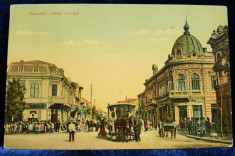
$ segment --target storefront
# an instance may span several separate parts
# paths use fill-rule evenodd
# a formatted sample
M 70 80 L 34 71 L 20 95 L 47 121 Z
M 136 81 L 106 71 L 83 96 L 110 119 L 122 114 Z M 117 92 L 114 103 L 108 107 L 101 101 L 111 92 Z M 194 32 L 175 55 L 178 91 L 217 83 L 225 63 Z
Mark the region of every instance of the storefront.
M 56 122 L 66 122 L 68 120 L 69 116 L 69 112 L 71 108 L 68 106 L 64 104 L 54 103 L 56 104 L 54 104 L 48 108 L 51 109 L 51 122 L 55 123 Z

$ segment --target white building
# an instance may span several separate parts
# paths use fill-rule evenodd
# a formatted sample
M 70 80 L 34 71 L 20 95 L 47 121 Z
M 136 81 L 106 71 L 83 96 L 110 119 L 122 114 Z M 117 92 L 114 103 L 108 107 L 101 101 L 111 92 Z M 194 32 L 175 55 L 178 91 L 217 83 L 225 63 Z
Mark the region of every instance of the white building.
M 53 122 L 62 121 L 67 121 L 70 114 L 71 108 L 74 108 L 78 104 L 76 99 L 75 92 L 77 84 L 71 81 L 64 76 L 64 69 L 60 68 L 53 64 L 37 60 L 33 61 L 22 61 L 16 62 L 11 63 L 8 69 L 7 80 L 11 81 L 14 78 L 19 78 L 22 83 L 24 83 L 26 88 L 25 99 L 27 106 L 23 113 L 23 120 L 26 121 L 34 119 L 38 119 L 39 121 L 44 120 L 48 120 Z

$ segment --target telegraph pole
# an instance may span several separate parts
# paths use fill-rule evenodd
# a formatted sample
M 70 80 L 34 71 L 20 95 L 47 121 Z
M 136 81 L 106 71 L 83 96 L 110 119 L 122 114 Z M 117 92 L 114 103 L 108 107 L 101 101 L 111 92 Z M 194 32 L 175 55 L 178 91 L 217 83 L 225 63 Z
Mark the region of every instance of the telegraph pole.
M 90 103 L 91 101 L 91 120 L 92 118 L 92 83 L 91 86 L 91 98 Z

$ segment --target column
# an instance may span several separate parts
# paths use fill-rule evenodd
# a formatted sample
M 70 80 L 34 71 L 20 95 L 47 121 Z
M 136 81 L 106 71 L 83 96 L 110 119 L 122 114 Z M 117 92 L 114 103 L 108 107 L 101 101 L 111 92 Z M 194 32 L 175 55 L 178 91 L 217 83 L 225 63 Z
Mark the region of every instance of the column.
M 179 109 L 176 105 L 174 108 L 175 108 L 175 120 L 178 124 L 179 122 Z

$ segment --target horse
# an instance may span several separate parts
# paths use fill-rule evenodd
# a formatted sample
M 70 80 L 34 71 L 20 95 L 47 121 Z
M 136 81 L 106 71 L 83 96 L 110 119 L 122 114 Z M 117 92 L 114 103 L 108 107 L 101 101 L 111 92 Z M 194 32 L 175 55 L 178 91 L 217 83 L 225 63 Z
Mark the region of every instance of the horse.
M 96 123 L 95 123 L 92 121 L 87 121 L 88 131 L 93 131 L 93 127 L 96 127 Z
M 133 133 L 134 123 L 135 119 L 132 117 L 130 117 L 127 121 L 127 126 L 125 130 L 125 134 L 127 139 L 127 141 L 131 140 L 131 137 L 135 135 Z
M 126 140 L 126 136 L 127 122 L 128 124 L 127 120 L 123 119 L 117 119 L 116 121 L 115 119 L 114 126 L 115 124 L 115 129 L 116 141 L 120 140 L 124 141 Z

